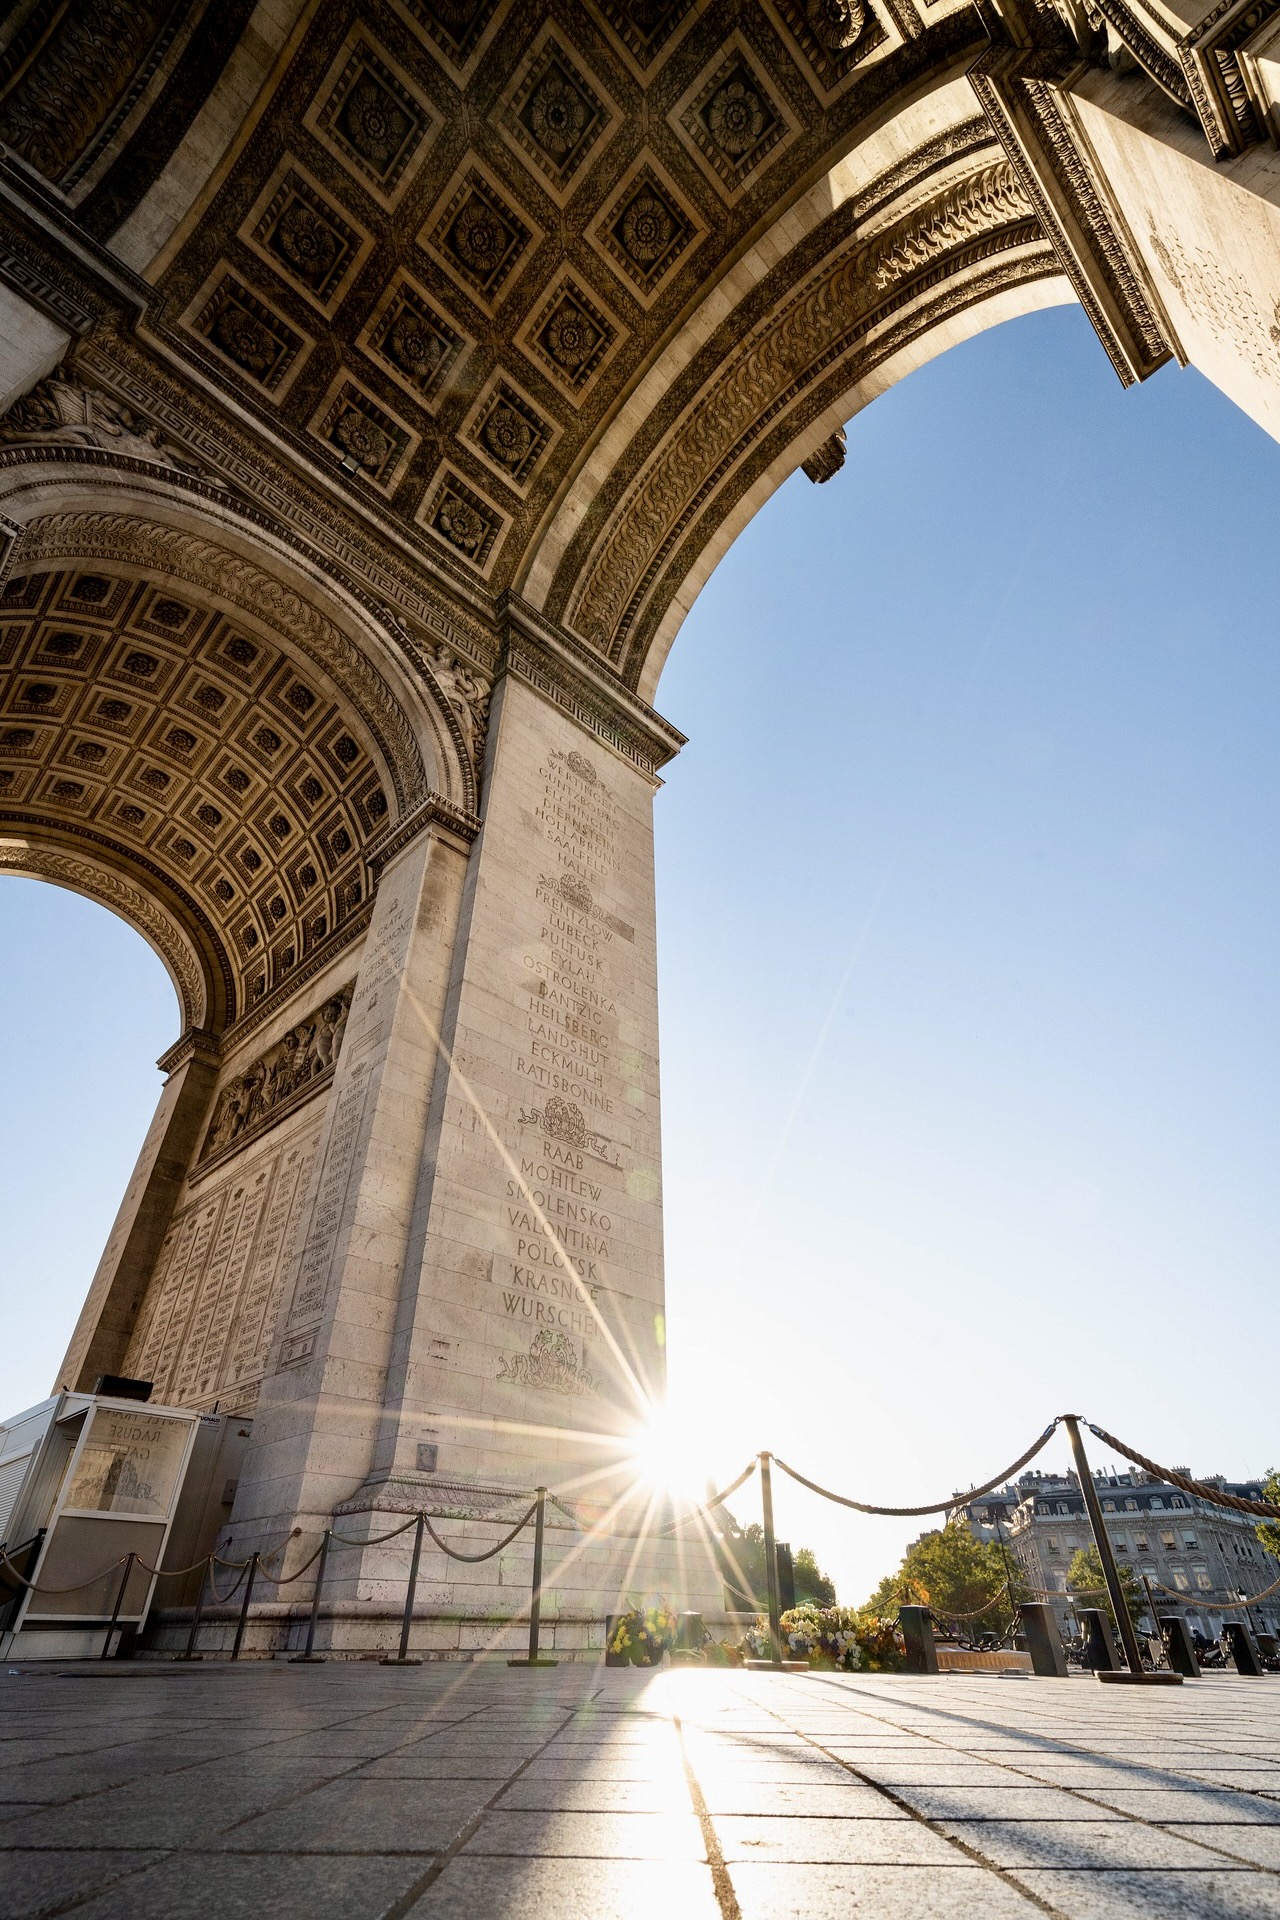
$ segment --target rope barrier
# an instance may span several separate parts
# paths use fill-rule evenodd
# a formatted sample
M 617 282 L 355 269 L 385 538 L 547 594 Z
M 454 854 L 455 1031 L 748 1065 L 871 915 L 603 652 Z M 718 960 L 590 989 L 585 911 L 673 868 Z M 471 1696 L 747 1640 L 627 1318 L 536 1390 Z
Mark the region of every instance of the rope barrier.
M 1087 1421 L 1090 1432 L 1104 1444 L 1153 1475 L 1209 1503 L 1263 1518 L 1280 1519 L 1280 1506 L 1266 1502 L 1250 1500 L 1201 1483 L 1180 1472 L 1160 1465 L 1127 1446 L 1105 1430 Z
M 539 1497 L 496 1544 L 480 1553 L 466 1553 L 452 1547 L 439 1535 L 426 1512 L 415 1513 L 391 1531 L 364 1539 L 328 1531 L 312 1554 L 289 1576 L 271 1575 L 267 1563 L 282 1563 L 291 1539 L 239 1562 L 214 1554 L 183 1568 L 153 1567 L 135 1555 L 123 1555 L 82 1582 L 58 1587 L 39 1585 L 19 1572 L 8 1549 L 0 1544 L 0 1580 L 29 1594 L 59 1596 L 81 1592 L 100 1583 L 127 1562 L 152 1579 L 186 1577 L 203 1567 L 211 1600 L 225 1607 L 250 1577 L 242 1614 L 247 1611 L 253 1581 L 261 1572 L 276 1588 L 300 1580 L 326 1554 L 329 1545 L 368 1547 L 389 1542 L 419 1525 L 448 1559 L 477 1565 L 497 1557 L 528 1525 L 539 1511 L 539 1499 L 549 1498 L 581 1533 L 584 1523 L 565 1502 L 540 1490 Z M 859 1501 L 822 1486 L 776 1456 L 755 1456 L 738 1476 L 703 1503 L 662 1526 L 637 1534 L 608 1531 L 608 1539 L 670 1538 L 680 1530 L 715 1513 L 770 1457 L 794 1481 L 834 1504 L 868 1515 L 913 1518 L 961 1509 L 1012 1479 L 1042 1451 L 1062 1421 L 1059 1415 L 1012 1464 L 982 1484 L 927 1505 L 893 1506 Z M 1084 1423 L 1100 1442 L 1154 1476 L 1209 1504 L 1268 1519 L 1280 1519 L 1280 1505 L 1230 1494 L 1155 1462 L 1095 1424 Z M 1104 1590 L 1051 1590 L 1027 1587 L 1024 1592 L 1066 1606 L 1105 1597 Z M 1002 1591 L 978 1609 L 956 1612 L 930 1610 L 937 1618 L 958 1622 L 976 1620 L 1010 1602 L 1010 1594 Z M 1216 1589 L 1195 1594 L 1168 1586 L 1147 1576 L 1151 1587 L 1183 1604 L 1218 1605 Z M 1280 1591 L 1279 1578 L 1255 1595 L 1230 1597 L 1227 1605 L 1252 1606 Z M 235 1570 L 236 1577 L 226 1594 L 217 1591 L 216 1569 Z M 20 1554 L 35 1543 L 38 1535 L 12 1550 Z
M 1034 1443 L 1010 1466 L 988 1481 L 965 1492 L 953 1494 L 943 1501 L 926 1505 L 897 1507 L 860 1502 L 827 1489 L 808 1479 L 780 1458 L 775 1457 L 775 1463 L 794 1480 L 828 1500 L 859 1512 L 873 1515 L 896 1517 L 914 1517 L 949 1511 L 967 1504 L 1010 1479 L 1043 1449 L 1057 1428 L 1060 1419 L 1055 1418 Z
M 536 1500 L 513 1529 L 492 1548 L 480 1554 L 467 1554 L 451 1549 L 436 1532 L 425 1512 L 422 1516 L 426 1530 L 437 1547 L 451 1559 L 474 1564 L 493 1558 L 501 1551 L 525 1528 L 536 1513 L 537 1505 Z
M 400 1535 L 416 1525 L 418 1516 L 416 1513 L 401 1526 L 385 1534 L 364 1539 L 346 1537 L 331 1531 L 330 1538 L 334 1544 L 353 1546 L 369 1546 L 383 1543 Z
M 63 1587 L 51 1587 L 37 1586 L 20 1574 L 10 1562 L 7 1554 L 0 1550 L 0 1559 L 4 1564 L 7 1575 L 29 1592 L 44 1594 L 57 1595 L 79 1592 L 98 1583 L 117 1568 L 123 1565 L 129 1556 L 122 1555 L 109 1565 L 82 1582 Z
M 758 1467 L 758 1457 L 753 1457 L 744 1470 L 727 1486 L 690 1512 L 658 1529 L 659 1536 L 669 1536 L 685 1525 L 710 1513 L 719 1507 L 749 1479 Z

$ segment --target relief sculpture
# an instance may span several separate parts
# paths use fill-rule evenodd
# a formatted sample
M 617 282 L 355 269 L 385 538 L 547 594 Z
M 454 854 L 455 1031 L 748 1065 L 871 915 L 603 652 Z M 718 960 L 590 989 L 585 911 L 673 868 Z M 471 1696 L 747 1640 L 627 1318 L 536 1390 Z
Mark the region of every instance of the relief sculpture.
M 224 1089 L 218 1099 L 199 1160 L 203 1164 L 254 1138 L 311 1092 L 331 1078 L 340 1048 L 354 989 L 354 980 L 285 1034 Z

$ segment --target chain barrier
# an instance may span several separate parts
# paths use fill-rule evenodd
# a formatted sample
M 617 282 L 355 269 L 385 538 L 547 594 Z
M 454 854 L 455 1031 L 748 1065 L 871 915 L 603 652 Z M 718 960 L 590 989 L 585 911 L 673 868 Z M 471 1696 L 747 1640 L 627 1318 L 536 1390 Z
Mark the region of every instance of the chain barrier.
M 915 1517 L 948 1511 L 965 1505 L 1009 1480 L 1043 1449 L 1059 1425 L 1059 1418 L 1055 1418 L 1033 1444 L 1010 1466 L 986 1482 L 963 1493 L 954 1493 L 945 1500 L 927 1505 L 898 1507 L 861 1502 L 834 1492 L 805 1477 L 776 1455 L 775 1464 L 800 1484 L 832 1502 L 869 1515 L 896 1517 Z
M 657 1530 L 659 1537 L 672 1536 L 681 1528 L 711 1513 L 718 1508 L 756 1472 L 759 1463 L 758 1456 L 752 1459 L 741 1473 L 721 1491 L 713 1495 L 702 1504 Z

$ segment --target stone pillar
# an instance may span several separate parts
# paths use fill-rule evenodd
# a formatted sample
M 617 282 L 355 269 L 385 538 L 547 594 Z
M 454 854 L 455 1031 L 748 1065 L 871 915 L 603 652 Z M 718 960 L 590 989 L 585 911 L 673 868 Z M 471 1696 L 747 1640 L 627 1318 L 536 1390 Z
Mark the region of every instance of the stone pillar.
M 1086 162 L 1126 228 L 1134 255 L 1167 320 L 1167 331 L 1181 358 L 1197 368 L 1270 434 L 1280 440 L 1280 153 L 1269 140 L 1233 157 L 1215 157 L 1202 129 L 1144 77 L 1093 69 L 1084 72 L 1061 97 Z
M 508 672 L 495 697 L 483 832 L 472 862 L 448 1007 L 412 1263 L 400 1304 L 371 1485 L 420 1473 L 420 1447 L 442 1482 L 527 1490 L 540 1481 L 565 1494 L 604 1491 L 594 1479 L 619 1451 L 595 1439 L 633 1431 L 665 1388 L 663 1295 L 651 774 L 607 746 L 519 674 Z
M 369 1471 L 382 1405 L 410 1228 L 422 1169 L 423 1142 L 468 850 L 467 840 L 443 820 L 428 818 L 409 842 L 385 860 L 311 1178 L 295 1273 L 286 1282 L 273 1370 L 264 1383 L 255 1416 L 252 1449 L 241 1478 L 230 1529 L 234 1542 L 267 1547 L 299 1525 L 311 1540 Z
M 98 1266 L 54 1387 L 82 1391 L 91 1390 L 99 1374 L 122 1371 L 130 1340 L 177 1197 L 197 1147 L 217 1076 L 217 1040 L 199 1030 L 189 1030 L 157 1063 L 167 1075 L 154 1116 Z
M 468 872 L 418 1196 L 371 1472 L 337 1509 L 347 1537 L 376 1536 L 419 1506 L 444 1514 L 443 1537 L 472 1555 L 495 1543 L 542 1483 L 551 1489 L 544 1619 L 557 1647 L 585 1644 L 628 1594 L 657 1592 L 716 1613 L 722 1592 L 712 1558 L 696 1540 L 633 1539 L 653 1494 L 636 1483 L 631 1442 L 665 1389 L 665 1362 L 652 827 L 653 771 L 566 708 L 562 688 L 516 661 L 497 686 L 490 721 L 483 826 Z M 437 1621 L 426 1644 L 449 1650 L 517 1644 L 501 1624 L 528 1603 L 531 1547 L 526 1533 L 496 1560 L 469 1566 L 426 1544 L 418 1589 L 420 1606 Z M 380 1547 L 347 1550 L 331 1563 L 325 1591 L 350 1615 L 371 1604 L 393 1621 L 402 1603 L 410 1535 Z

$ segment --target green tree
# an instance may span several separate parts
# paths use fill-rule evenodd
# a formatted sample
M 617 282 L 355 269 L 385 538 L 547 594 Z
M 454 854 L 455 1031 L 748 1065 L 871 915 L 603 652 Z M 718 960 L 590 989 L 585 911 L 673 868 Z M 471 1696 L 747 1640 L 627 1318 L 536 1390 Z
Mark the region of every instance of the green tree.
M 793 1563 L 797 1603 L 811 1601 L 820 1606 L 830 1606 L 836 1604 L 836 1589 L 834 1581 L 819 1568 L 813 1550 L 802 1546 L 793 1556 Z
M 942 1621 L 970 1614 L 979 1616 L 966 1623 L 978 1630 L 1008 1631 L 1015 1607 L 1026 1591 L 1016 1565 L 999 1543 L 979 1541 L 962 1522 L 950 1522 L 942 1529 L 926 1534 L 909 1548 L 897 1572 L 886 1577 L 858 1612 L 864 1619 L 893 1617 L 901 1604 L 928 1605 Z
M 1258 1523 L 1255 1534 L 1266 1551 L 1280 1560 L 1280 1521 L 1268 1520 Z M 1263 1489 L 1263 1498 L 1271 1504 L 1280 1505 L 1280 1469 L 1273 1468 L 1269 1473 Z
M 763 1528 L 757 1521 L 742 1529 L 726 1514 L 728 1525 L 720 1543 L 722 1578 L 739 1596 L 739 1602 L 763 1611 L 768 1607 Z M 835 1582 L 819 1568 L 812 1548 L 801 1547 L 793 1552 L 793 1569 L 797 1604 L 809 1600 L 821 1605 L 836 1604 Z
M 1115 1613 L 1106 1590 L 1101 1561 L 1096 1547 L 1078 1549 L 1071 1560 L 1067 1575 L 1068 1589 L 1086 1599 L 1086 1605 L 1103 1607 L 1114 1626 Z M 1117 1567 L 1122 1591 L 1131 1619 L 1136 1623 L 1140 1613 L 1146 1609 L 1146 1598 L 1137 1576 L 1127 1563 L 1118 1562 Z

